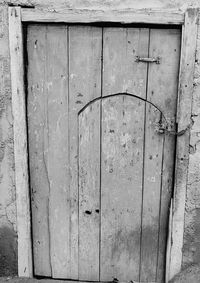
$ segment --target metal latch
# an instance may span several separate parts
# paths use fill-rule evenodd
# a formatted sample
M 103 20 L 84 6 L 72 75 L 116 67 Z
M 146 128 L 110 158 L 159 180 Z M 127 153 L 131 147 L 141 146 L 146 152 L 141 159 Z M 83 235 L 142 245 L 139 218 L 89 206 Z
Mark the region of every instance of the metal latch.
M 165 122 L 165 123 L 160 122 L 156 124 L 156 130 L 155 128 L 156 133 L 161 134 L 165 134 L 177 136 L 181 136 L 185 134 L 186 132 L 187 131 L 192 127 L 193 123 L 192 121 L 185 129 L 184 129 L 180 131 L 170 130 L 170 129 L 169 125 Z
M 160 64 L 160 62 L 161 58 L 159 57 L 153 58 L 155 57 L 150 58 L 140 57 L 141 56 L 136 56 L 136 58 L 135 62 L 142 62 L 153 63 Z

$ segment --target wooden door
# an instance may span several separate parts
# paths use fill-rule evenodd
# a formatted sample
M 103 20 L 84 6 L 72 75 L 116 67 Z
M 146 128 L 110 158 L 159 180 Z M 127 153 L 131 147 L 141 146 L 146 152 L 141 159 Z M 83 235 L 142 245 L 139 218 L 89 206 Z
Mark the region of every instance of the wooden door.
M 164 282 L 166 240 L 170 199 L 172 194 L 174 166 L 175 136 L 166 132 L 162 135 L 158 130 L 163 126 L 175 132 L 178 77 L 181 33 L 179 29 L 168 29 L 129 27 L 108 27 L 52 25 L 30 24 L 27 29 L 27 79 L 28 83 L 27 104 L 31 198 L 32 202 L 32 220 L 34 271 L 35 275 L 69 279 L 95 281 L 111 281 L 115 278 L 121 281 L 152 282 Z M 136 56 L 153 58 L 160 57 L 160 64 L 143 62 L 136 62 Z

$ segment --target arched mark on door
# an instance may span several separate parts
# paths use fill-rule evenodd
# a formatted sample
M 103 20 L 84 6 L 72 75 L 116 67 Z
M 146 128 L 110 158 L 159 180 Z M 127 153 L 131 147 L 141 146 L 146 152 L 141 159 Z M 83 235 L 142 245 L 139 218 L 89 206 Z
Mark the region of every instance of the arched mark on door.
M 157 105 L 156 105 L 150 101 L 148 101 L 148 100 L 141 97 L 138 97 L 138 96 L 131 93 L 123 92 L 119 92 L 121 93 L 116 93 L 107 95 L 102 97 L 101 96 L 94 99 L 88 102 L 84 107 L 79 110 L 78 115 L 80 115 L 84 110 L 95 102 L 99 100 L 104 100 L 104 99 L 117 96 L 122 95 L 133 97 L 134 97 L 150 104 L 155 107 L 155 108 L 161 112 L 163 117 L 167 124 L 167 120 L 166 118 L 162 112 Z
M 110 281 L 113 277 L 127 281 L 134 280 L 138 281 L 143 278 L 152 281 L 156 280 L 158 257 L 160 252 L 159 248 L 160 234 L 165 233 L 160 224 L 160 218 L 162 187 L 162 180 L 165 140 L 165 135 L 157 135 L 156 130 L 156 123 L 161 123 L 164 116 L 159 108 L 152 103 L 128 93 L 118 93 L 95 99 L 84 106 L 79 112 L 79 150 L 78 154 L 79 170 L 79 193 L 78 197 L 79 209 L 79 265 L 87 258 L 97 258 L 93 255 L 98 252 L 100 275 L 100 281 Z M 92 262 L 90 266 L 94 266 Z M 165 221 L 167 222 L 167 215 Z

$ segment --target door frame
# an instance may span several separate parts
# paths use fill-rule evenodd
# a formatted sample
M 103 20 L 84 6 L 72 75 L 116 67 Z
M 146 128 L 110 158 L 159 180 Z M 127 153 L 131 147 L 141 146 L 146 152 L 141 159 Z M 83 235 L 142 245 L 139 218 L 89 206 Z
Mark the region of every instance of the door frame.
M 148 9 L 142 10 L 133 10 L 129 9 L 121 10 L 89 10 L 65 9 L 59 12 L 44 11 L 34 8 L 13 7 L 8 7 L 9 19 L 9 35 L 10 57 L 13 119 L 14 138 L 15 177 L 16 187 L 17 222 L 18 236 L 18 275 L 25 277 L 33 277 L 32 241 L 31 232 L 31 221 L 30 198 L 29 180 L 28 163 L 26 108 L 26 102 L 24 82 L 23 23 L 29 22 L 34 23 L 93 23 L 97 22 L 159 24 L 166 25 L 178 25 L 182 27 L 181 53 L 180 64 L 178 90 L 177 117 L 177 122 L 178 132 L 184 131 L 183 135 L 177 137 L 176 150 L 174 190 L 171 204 L 169 222 L 169 230 L 166 261 L 166 282 L 181 270 L 184 226 L 184 218 L 187 182 L 187 175 L 189 156 L 189 148 L 193 83 L 197 35 L 197 26 L 199 9 L 195 8 L 188 8 L 185 12 L 181 11 L 152 10 Z

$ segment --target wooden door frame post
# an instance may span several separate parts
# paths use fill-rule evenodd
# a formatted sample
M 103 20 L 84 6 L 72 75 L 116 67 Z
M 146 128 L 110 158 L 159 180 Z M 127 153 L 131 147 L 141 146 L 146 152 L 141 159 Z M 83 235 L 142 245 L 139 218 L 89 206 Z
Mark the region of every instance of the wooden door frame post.
M 17 7 L 9 7 L 9 35 L 11 70 L 12 104 L 14 123 L 14 144 L 15 166 L 16 192 L 17 216 L 18 238 L 18 272 L 19 276 L 32 277 L 33 275 L 31 228 L 30 219 L 30 199 L 28 175 L 27 123 L 26 120 L 26 103 L 24 85 L 23 38 L 23 33 L 22 28 L 23 22 L 42 23 L 46 22 L 57 23 L 90 23 L 101 22 L 136 23 L 174 25 L 178 25 L 182 26 L 182 38 L 178 97 L 177 114 L 178 132 L 188 128 L 184 135 L 177 138 L 177 144 L 175 170 L 175 178 L 174 195 L 172 201 L 170 217 L 170 229 L 167 252 L 166 277 L 166 282 L 181 270 L 183 241 L 185 205 L 187 181 L 187 176 L 189 153 L 189 143 L 190 135 L 189 126 L 191 122 L 191 114 L 195 57 L 196 49 L 197 29 L 198 9 L 194 8 L 187 9 L 185 13 L 178 11 L 154 10 L 130 10 L 132 9 L 106 11 L 98 10 L 64 10 L 58 13 L 50 12 L 45 12 L 35 9 L 29 9 Z
M 11 77 L 12 101 L 13 122 L 14 136 L 14 151 L 15 173 L 16 196 L 17 218 L 18 246 L 18 275 L 24 277 L 32 277 L 33 275 L 32 252 L 30 216 L 30 202 L 28 168 L 27 130 L 26 115 L 25 87 L 24 89 L 24 73 L 23 50 L 23 37 L 21 15 L 20 7 L 13 8 L 9 8 L 9 35 L 10 55 Z
M 174 192 L 171 204 L 171 215 L 169 223 L 169 230 L 166 265 L 166 283 L 176 274 L 180 272 L 182 263 L 182 255 L 185 213 L 185 207 L 187 183 L 189 155 L 190 129 L 192 125 L 191 117 L 194 74 L 196 49 L 197 35 L 198 9 L 186 9 L 184 24 L 182 28 L 181 57 L 180 64 L 178 93 L 177 114 L 177 118 L 178 132 L 187 129 L 184 135 L 178 137 L 177 136 L 175 169 Z

